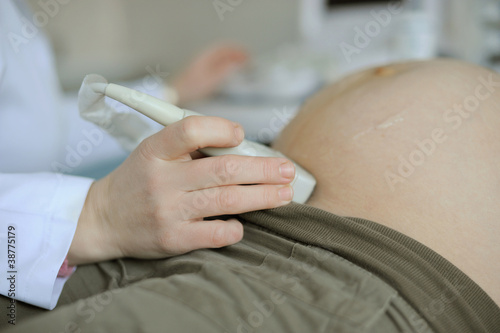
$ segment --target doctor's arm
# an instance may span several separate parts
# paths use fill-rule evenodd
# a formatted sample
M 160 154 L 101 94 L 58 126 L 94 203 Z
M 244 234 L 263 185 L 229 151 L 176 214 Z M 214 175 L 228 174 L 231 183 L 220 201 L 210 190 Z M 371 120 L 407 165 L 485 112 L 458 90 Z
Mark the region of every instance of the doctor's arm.
M 177 101 L 173 104 L 182 105 L 194 101 L 201 100 L 213 94 L 217 89 L 231 73 L 233 71 L 247 62 L 249 57 L 245 50 L 235 45 L 228 44 L 226 45 L 215 45 L 206 49 L 196 56 L 180 74 L 172 80 L 171 85 L 177 93 Z
M 235 219 L 206 221 L 204 217 L 235 214 L 247 211 L 277 207 L 291 202 L 293 193 L 289 184 L 294 177 L 293 164 L 286 159 L 238 156 L 232 155 L 192 159 L 191 153 L 202 147 L 230 147 L 238 145 L 244 136 L 241 126 L 224 119 L 212 117 L 187 117 L 148 138 L 114 171 L 106 177 L 95 182 L 91 179 L 50 173 L 28 174 L 0 174 L 0 239 L 2 244 L 12 244 L 12 247 L 3 246 L 0 250 L 0 269 L 13 276 L 12 283 L 7 279 L 0 279 L 0 294 L 48 309 L 54 309 L 66 278 L 56 277 L 66 255 L 71 266 L 123 257 L 156 258 L 172 256 L 203 248 L 218 248 L 238 242 L 243 236 L 243 226 Z

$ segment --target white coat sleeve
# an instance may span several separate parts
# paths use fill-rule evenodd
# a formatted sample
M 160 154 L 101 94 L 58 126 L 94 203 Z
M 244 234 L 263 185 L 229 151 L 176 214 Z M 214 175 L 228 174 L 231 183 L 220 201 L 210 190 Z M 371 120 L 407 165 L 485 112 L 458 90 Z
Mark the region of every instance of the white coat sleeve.
M 57 277 L 58 272 L 67 254 L 75 232 L 78 219 L 85 201 L 92 179 L 51 173 L 17 174 L 0 174 L 0 270 L 1 274 L 0 283 L 0 294 L 47 309 L 53 309 L 56 305 L 66 279 Z

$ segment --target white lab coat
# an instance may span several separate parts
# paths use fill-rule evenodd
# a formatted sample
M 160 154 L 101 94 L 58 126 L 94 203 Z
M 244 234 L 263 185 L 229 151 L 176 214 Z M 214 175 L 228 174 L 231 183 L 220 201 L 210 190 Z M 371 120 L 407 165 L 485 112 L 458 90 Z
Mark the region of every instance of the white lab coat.
M 126 156 L 126 152 L 113 139 L 93 125 L 80 119 L 77 111 L 75 98 L 63 98 L 60 91 L 49 46 L 41 30 L 27 20 L 33 16 L 19 1 L 1 0 L 0 5 L 0 294 L 48 309 L 54 309 L 66 278 L 57 278 L 59 269 L 68 252 L 85 199 L 93 179 L 60 174 L 56 172 L 74 172 L 86 165 L 95 166 L 97 162 Z

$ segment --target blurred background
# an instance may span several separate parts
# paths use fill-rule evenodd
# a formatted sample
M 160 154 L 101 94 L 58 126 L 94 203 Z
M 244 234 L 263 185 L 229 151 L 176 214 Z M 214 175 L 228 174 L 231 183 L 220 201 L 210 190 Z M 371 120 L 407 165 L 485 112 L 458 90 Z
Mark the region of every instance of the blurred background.
M 173 77 L 196 55 L 209 45 L 220 42 L 233 42 L 246 48 L 250 54 L 250 63 L 244 68 L 234 73 L 220 89 L 218 95 L 189 107 L 198 111 L 242 122 L 249 138 L 264 142 L 271 141 L 291 118 L 305 98 L 324 85 L 361 68 L 410 59 L 422 59 L 440 56 L 454 57 L 498 69 L 500 65 L 500 0 L 406 0 L 399 1 L 369 0 L 182 0 L 58 0 L 58 10 L 42 5 L 50 1 L 28 0 L 34 13 L 50 17 L 44 27 L 54 47 L 59 75 L 63 89 L 70 93 L 77 90 L 86 73 L 100 73 L 111 81 L 133 80 L 148 75 L 148 68 L 160 68 Z M 281 121 L 280 126 L 269 126 L 276 117 Z

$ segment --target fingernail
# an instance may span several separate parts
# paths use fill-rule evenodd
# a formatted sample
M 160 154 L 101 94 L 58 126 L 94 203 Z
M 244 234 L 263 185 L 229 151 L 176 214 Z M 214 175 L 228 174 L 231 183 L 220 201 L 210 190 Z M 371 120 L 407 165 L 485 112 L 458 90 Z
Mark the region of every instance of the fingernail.
M 284 178 L 289 179 L 293 179 L 295 176 L 295 170 L 294 165 L 290 162 L 286 162 L 280 165 L 280 175 Z
M 234 123 L 233 122 L 234 126 L 235 137 L 236 137 L 238 141 L 242 141 L 244 138 L 244 133 L 243 129 L 240 124 Z
M 282 200 L 284 202 L 288 202 L 292 200 L 293 196 L 293 191 L 291 187 L 292 186 L 284 186 L 286 187 L 282 187 L 278 192 L 281 201 Z

